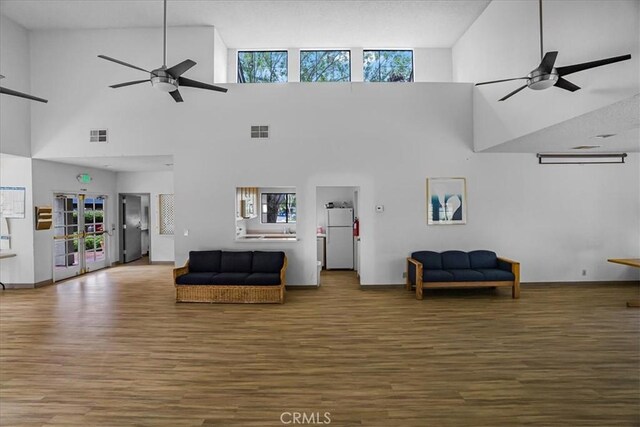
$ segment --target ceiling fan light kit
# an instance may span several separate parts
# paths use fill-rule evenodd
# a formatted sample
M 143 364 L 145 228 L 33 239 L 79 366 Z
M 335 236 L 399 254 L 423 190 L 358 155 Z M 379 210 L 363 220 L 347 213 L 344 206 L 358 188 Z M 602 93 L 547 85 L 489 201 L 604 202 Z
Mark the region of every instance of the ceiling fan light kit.
M 557 51 L 550 51 L 543 55 L 544 50 L 543 47 L 542 0 L 539 0 L 540 43 L 541 64 L 533 70 L 525 77 L 520 77 L 476 83 L 476 86 L 516 80 L 526 80 L 526 84 L 520 87 L 503 97 L 498 101 L 504 101 L 527 87 L 534 90 L 543 90 L 555 86 L 571 92 L 577 91 L 581 88 L 562 77 L 577 72 L 630 59 L 630 54 L 583 63 L 560 67 L 555 67 L 555 63 L 558 53 Z
M 188 59 L 170 68 L 166 67 L 167 25 L 166 19 L 167 15 L 167 0 L 164 0 L 163 39 L 163 65 L 159 68 L 149 71 L 142 68 L 114 58 L 103 55 L 98 55 L 99 58 L 141 71 L 149 73 L 149 78 L 144 80 L 138 80 L 112 85 L 111 88 L 117 88 L 150 82 L 153 88 L 171 95 L 175 102 L 184 102 L 179 91 L 179 86 L 211 90 L 221 92 L 227 92 L 226 88 L 221 87 L 181 77 L 181 75 L 197 64 L 196 62 Z

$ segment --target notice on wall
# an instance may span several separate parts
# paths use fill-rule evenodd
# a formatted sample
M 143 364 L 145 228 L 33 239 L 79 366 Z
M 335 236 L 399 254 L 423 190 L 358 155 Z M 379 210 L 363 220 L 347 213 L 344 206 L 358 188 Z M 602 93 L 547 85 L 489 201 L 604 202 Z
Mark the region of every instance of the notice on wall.
M 0 189 L 0 215 L 4 218 L 25 218 L 25 199 L 26 187 L 12 187 L 2 186 Z

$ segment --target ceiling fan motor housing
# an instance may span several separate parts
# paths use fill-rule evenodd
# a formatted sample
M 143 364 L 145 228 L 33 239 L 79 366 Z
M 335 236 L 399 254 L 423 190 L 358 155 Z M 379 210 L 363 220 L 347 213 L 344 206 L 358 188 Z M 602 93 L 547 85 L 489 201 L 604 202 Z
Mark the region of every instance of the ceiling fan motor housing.
M 161 68 L 152 71 L 151 76 L 151 82 L 153 87 L 163 92 L 173 92 L 178 88 L 178 84 L 177 80 L 172 77 L 165 69 Z
M 554 67 L 550 73 L 546 72 L 543 70 L 537 69 L 533 71 L 527 76 L 528 78 L 527 84 L 530 89 L 537 90 L 543 90 L 555 85 L 559 77 L 557 70 Z

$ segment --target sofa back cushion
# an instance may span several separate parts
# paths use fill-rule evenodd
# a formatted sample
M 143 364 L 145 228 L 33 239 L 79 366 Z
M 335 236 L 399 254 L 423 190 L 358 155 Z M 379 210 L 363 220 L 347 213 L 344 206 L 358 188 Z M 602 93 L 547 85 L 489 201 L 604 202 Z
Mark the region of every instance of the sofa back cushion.
M 252 252 L 248 251 L 240 251 L 236 252 L 230 251 L 223 251 L 221 255 L 221 266 L 220 273 L 251 273 L 252 263 Z
M 213 251 L 189 251 L 189 271 L 196 273 L 220 272 L 221 258 L 221 250 L 215 250 Z
M 252 268 L 252 273 L 279 273 L 283 266 L 285 256 L 284 252 L 268 252 L 256 251 L 253 253 Z
M 442 252 L 442 263 L 443 269 L 447 270 L 458 269 L 469 269 L 471 268 L 468 254 L 466 252 L 453 250 L 449 251 Z
M 419 251 L 411 254 L 411 257 L 416 260 L 423 264 L 423 268 L 433 270 L 433 269 L 440 270 L 442 269 L 442 259 L 441 254 L 437 252 L 427 251 Z
M 476 250 L 468 253 L 471 269 L 493 269 L 498 268 L 497 256 L 495 252 L 486 250 Z

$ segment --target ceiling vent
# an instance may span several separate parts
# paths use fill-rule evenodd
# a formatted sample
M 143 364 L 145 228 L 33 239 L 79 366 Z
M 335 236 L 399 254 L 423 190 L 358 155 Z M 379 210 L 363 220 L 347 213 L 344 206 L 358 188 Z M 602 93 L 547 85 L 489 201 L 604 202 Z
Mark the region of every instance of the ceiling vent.
M 107 129 L 93 129 L 91 130 L 90 131 L 90 142 L 95 143 L 108 143 L 108 134 Z
M 269 137 L 269 126 L 267 125 L 252 125 L 250 134 L 252 139 L 268 139 Z

